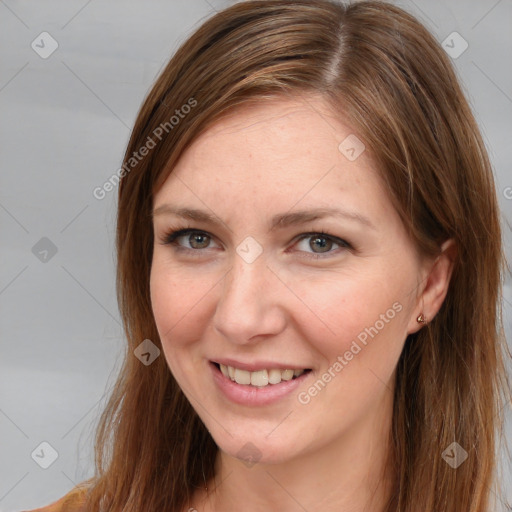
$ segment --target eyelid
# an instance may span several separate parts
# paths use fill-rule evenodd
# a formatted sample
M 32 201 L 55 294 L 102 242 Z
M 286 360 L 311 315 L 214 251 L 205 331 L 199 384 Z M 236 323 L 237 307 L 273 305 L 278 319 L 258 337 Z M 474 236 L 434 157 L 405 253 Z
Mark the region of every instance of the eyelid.
M 189 235 L 195 233 L 206 235 L 215 243 L 222 246 L 215 236 L 206 230 L 190 227 L 182 228 L 169 228 L 159 237 L 161 245 L 174 245 L 177 250 L 185 251 L 191 253 L 198 257 L 205 249 L 211 249 L 216 247 L 207 247 L 203 249 L 195 249 L 179 245 L 175 241 L 183 236 Z M 347 241 L 339 237 L 330 234 L 322 230 L 301 233 L 291 240 L 292 247 L 296 245 L 303 240 L 315 236 L 326 238 L 332 241 L 343 249 L 353 250 L 353 246 Z M 333 250 L 322 253 L 318 253 L 303 251 L 293 251 L 294 252 L 301 253 L 301 257 L 315 259 L 326 258 L 338 253 L 338 251 Z
M 353 250 L 353 246 L 347 241 L 339 237 L 330 234 L 322 230 L 300 234 L 295 240 L 292 246 L 294 246 L 303 240 L 309 238 L 316 236 L 319 238 L 325 238 L 330 240 L 334 243 L 338 245 L 340 249 L 344 249 Z M 318 253 L 303 251 L 295 251 L 301 253 L 302 253 L 301 257 L 317 259 L 330 257 L 339 252 L 338 250 L 331 250 L 322 253 Z
M 201 251 L 201 249 L 195 249 L 183 246 L 176 243 L 175 244 L 176 240 L 184 236 L 193 234 L 195 233 L 208 236 L 212 242 L 216 243 L 219 245 L 221 245 L 217 240 L 215 236 L 208 232 L 207 231 L 195 228 L 176 228 L 178 229 L 168 228 L 159 238 L 161 245 L 173 245 L 180 249 L 192 251 L 197 253 Z M 205 248 L 209 249 L 210 247 Z

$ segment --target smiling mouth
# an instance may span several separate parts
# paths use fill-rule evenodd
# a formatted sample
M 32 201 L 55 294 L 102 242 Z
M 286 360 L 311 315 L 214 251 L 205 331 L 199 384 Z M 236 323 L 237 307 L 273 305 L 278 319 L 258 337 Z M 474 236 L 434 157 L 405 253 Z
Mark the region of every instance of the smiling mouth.
M 250 386 L 261 387 L 278 384 L 283 381 L 287 381 L 295 379 L 306 373 L 310 373 L 311 369 L 264 369 L 256 371 L 249 371 L 236 368 L 213 362 L 214 366 L 226 377 L 238 384 Z

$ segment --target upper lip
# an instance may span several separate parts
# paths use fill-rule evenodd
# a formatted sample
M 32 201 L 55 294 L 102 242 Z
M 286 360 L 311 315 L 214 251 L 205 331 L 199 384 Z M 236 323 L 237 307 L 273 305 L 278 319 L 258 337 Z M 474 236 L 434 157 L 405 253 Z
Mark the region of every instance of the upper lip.
M 288 369 L 297 370 L 310 369 L 306 366 L 300 366 L 295 364 L 283 363 L 272 361 L 254 361 L 250 363 L 246 363 L 232 359 L 226 358 L 219 358 L 210 361 L 214 363 L 222 364 L 226 366 L 230 366 L 236 368 L 252 372 L 261 370 L 266 369 L 268 370 L 273 369 L 282 369 L 280 370 Z

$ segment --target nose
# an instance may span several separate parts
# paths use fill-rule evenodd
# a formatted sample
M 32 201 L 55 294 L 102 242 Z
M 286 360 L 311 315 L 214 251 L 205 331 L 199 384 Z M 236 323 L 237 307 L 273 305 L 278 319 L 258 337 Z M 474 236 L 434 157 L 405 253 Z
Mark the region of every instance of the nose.
M 277 335 L 284 330 L 286 323 L 285 311 L 279 298 L 282 293 L 282 285 L 276 276 L 267 266 L 264 258 L 260 256 L 255 262 L 248 263 L 235 254 L 234 264 L 223 280 L 221 294 L 214 314 L 213 323 L 215 330 L 232 343 L 241 344 L 253 344 L 265 337 L 269 337 Z

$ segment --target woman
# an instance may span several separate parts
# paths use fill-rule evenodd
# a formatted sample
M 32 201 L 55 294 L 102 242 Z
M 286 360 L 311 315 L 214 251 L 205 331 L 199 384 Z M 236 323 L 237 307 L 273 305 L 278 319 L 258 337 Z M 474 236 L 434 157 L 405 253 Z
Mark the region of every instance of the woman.
M 348 6 L 322 0 L 292 2 L 271 0 L 239 3 L 207 20 L 179 49 L 157 81 L 141 109 L 120 172 L 117 237 L 119 301 L 128 341 L 125 363 L 97 433 L 97 475 L 45 511 L 188 511 L 272 510 L 414 512 L 490 512 L 494 509 L 495 445 L 501 425 L 501 403 L 506 387 L 503 359 L 505 351 L 499 313 L 500 285 L 503 266 L 499 217 L 492 172 L 479 131 L 446 55 L 426 29 L 409 14 L 386 3 L 362 1 Z

